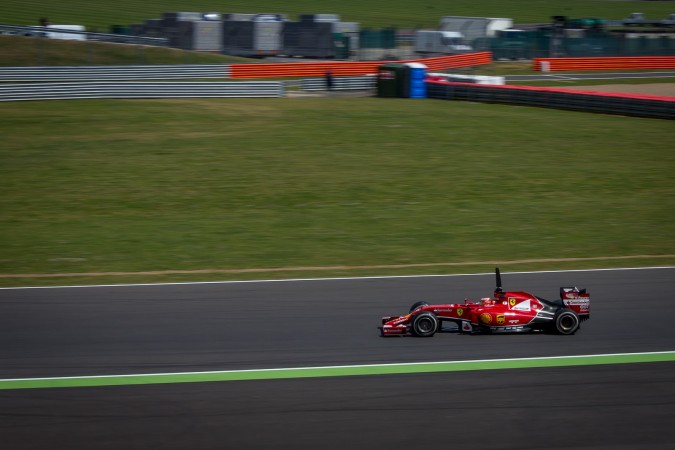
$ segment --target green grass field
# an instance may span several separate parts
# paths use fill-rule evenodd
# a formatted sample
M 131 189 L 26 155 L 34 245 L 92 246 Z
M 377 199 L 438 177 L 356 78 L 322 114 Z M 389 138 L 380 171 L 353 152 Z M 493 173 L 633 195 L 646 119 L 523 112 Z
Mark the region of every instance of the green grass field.
M 69 65 L 76 66 L 83 65 L 172 64 L 226 64 L 260 62 L 260 60 L 223 55 L 161 47 L 112 44 L 107 43 L 41 39 L 29 37 L 9 36 L 0 36 L 0 66 L 50 66 Z
M 172 48 L 114 44 L 97 42 L 73 41 L 13 36 L 0 36 L 0 66 L 24 66 L 89 65 L 163 64 L 220 64 L 247 63 L 260 61 L 246 58 L 183 50 Z
M 0 104 L 2 178 L 0 184 L 0 274 L 53 273 L 375 265 L 650 255 L 669 257 L 609 262 L 533 263 L 518 268 L 601 266 L 674 263 L 675 156 L 668 145 L 675 137 L 672 121 L 509 106 L 429 100 L 361 98 L 285 99 L 86 101 L 17 102 Z M 114 281 L 258 278 L 266 274 L 232 274 L 117 277 Z M 0 284 L 13 285 L 94 282 L 89 278 L 31 280 L 0 277 Z M 443 273 L 467 269 L 463 266 L 383 270 L 388 273 Z M 278 272 L 274 276 L 298 276 L 307 272 Z M 335 268 L 330 274 L 356 273 Z M 368 268 L 358 274 L 383 273 Z
M 622 117 L 500 105 L 370 98 L 284 99 L 0 102 L 0 131 L 4 141 L 0 149 L 0 286 L 175 281 L 462 272 L 491 269 L 494 260 L 506 268 L 522 270 L 675 264 L 675 200 L 674 157 L 667 143 L 675 136 L 671 121 Z M 655 19 L 672 13 L 672 2 L 595 0 L 509 1 L 403 2 L 322 2 L 320 8 L 309 0 L 218 3 L 208 0 L 190 2 L 161 1 L 104 3 L 67 0 L 60 2 L 0 2 L 0 23 L 36 24 L 41 16 L 54 23 L 86 25 L 90 30 L 107 31 L 110 25 L 136 23 L 168 11 L 284 12 L 294 19 L 301 13 L 339 13 L 345 21 L 359 21 L 363 27 L 435 27 L 442 15 L 513 17 L 517 23 L 547 22 L 551 15 L 618 19 L 638 10 Z M 137 48 L 0 37 L 0 65 L 230 63 L 238 59 L 164 49 Z M 481 74 L 531 73 L 530 63 L 497 63 L 472 71 Z M 18 278 L 10 275 L 56 273 L 153 272 L 136 275 Z M 377 267 L 372 266 L 442 264 L 437 266 Z
M 0 23 L 36 25 L 41 17 L 47 17 L 54 24 L 79 24 L 87 26 L 89 30 L 107 31 L 111 25 L 126 25 L 142 22 L 146 19 L 159 18 L 163 12 L 187 11 L 237 13 L 258 13 L 273 12 L 286 13 L 294 21 L 299 14 L 330 13 L 340 14 L 342 20 L 358 22 L 364 27 L 378 28 L 392 26 L 404 28 L 419 27 L 437 27 L 441 16 L 454 15 L 513 18 L 518 23 L 546 23 L 554 15 L 566 15 L 570 17 L 599 17 L 607 19 L 623 19 L 633 12 L 643 12 L 647 17 L 661 19 L 674 12 L 671 2 L 663 1 L 589 0 L 473 0 L 455 0 L 451 2 L 436 0 L 411 1 L 405 0 L 371 0 L 366 2 L 354 0 L 327 1 L 297 0 L 284 1 L 274 0 L 259 0 L 254 3 L 238 0 L 224 2 L 213 0 L 193 0 L 189 2 L 174 0 L 148 0 L 141 2 L 134 0 L 119 0 L 115 2 L 107 2 L 80 0 L 36 0 L 29 2 L 18 0 L 5 0 L 0 3 Z

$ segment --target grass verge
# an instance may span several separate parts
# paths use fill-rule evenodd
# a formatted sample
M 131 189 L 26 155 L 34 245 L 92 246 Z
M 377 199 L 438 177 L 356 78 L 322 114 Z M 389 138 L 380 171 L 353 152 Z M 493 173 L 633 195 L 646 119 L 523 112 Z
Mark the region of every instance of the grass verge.
M 585 261 L 581 260 L 562 261 L 556 260 L 536 262 L 502 261 L 463 263 L 454 263 L 450 265 L 423 265 L 419 267 L 392 267 L 366 268 L 360 267 L 336 269 L 328 267 L 305 270 L 298 268 L 287 270 L 280 268 L 266 270 L 224 272 L 217 270 L 211 272 L 207 269 L 193 273 L 180 273 L 150 274 L 144 273 L 120 275 L 90 274 L 86 276 L 46 276 L 34 277 L 26 276 L 16 277 L 6 276 L 0 277 L 0 287 L 35 287 L 112 285 L 158 283 L 240 282 L 264 280 L 315 279 L 327 278 L 380 277 L 435 275 L 441 276 L 457 274 L 482 273 L 492 273 L 496 265 L 504 272 L 518 272 L 566 270 L 619 269 L 633 267 L 675 267 L 675 256 L 663 255 L 659 257 L 639 256 L 613 259 L 600 257 Z
M 425 373 L 536 368 L 660 362 L 675 362 L 675 352 L 667 352 L 628 353 L 535 358 L 523 358 L 458 361 L 358 365 L 288 368 L 170 373 L 156 373 L 116 375 L 10 379 L 0 379 L 0 390 L 110 386 L 196 382 L 219 382 L 253 380 L 288 379 L 347 376 L 388 375 L 395 374 Z
M 287 267 L 357 266 L 640 255 L 675 255 L 675 181 L 672 176 L 675 157 L 663 143 L 673 141 L 675 132 L 670 121 L 450 101 L 364 98 L 313 98 L 307 99 L 217 99 L 18 102 L 0 105 L 0 133 L 5 137 L 0 153 L 4 174 L 0 181 L 0 274 L 110 272 Z M 260 273 L 111 278 L 117 282 L 157 280 L 262 278 Z M 328 271 L 323 276 L 449 272 L 448 267 Z M 26 285 L 34 280 L 2 279 L 2 285 Z M 641 260 L 638 265 L 664 265 L 664 259 Z M 64 285 L 64 278 L 35 280 Z M 613 263 L 591 262 L 598 267 Z

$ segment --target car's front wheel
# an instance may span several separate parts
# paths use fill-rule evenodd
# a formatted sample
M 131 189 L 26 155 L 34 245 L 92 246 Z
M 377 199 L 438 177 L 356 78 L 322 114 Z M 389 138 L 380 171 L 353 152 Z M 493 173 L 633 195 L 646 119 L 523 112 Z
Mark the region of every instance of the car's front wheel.
M 432 313 L 424 312 L 417 315 L 413 320 L 411 329 L 413 334 L 420 337 L 430 337 L 434 335 L 438 328 L 438 321 Z
M 411 313 L 422 307 L 430 305 L 429 304 L 429 303 L 425 301 L 419 301 L 415 303 L 410 307 L 409 312 Z
M 567 309 L 563 309 L 556 314 L 554 322 L 556 331 L 557 333 L 565 335 L 570 335 L 575 333 L 578 329 L 580 325 L 580 320 L 578 316 L 574 311 Z

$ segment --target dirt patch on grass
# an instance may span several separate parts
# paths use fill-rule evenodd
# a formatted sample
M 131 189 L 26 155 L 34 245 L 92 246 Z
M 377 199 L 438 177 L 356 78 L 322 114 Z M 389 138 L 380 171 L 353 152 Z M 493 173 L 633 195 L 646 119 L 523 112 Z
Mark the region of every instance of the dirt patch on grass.
M 276 272 L 321 271 L 384 269 L 398 269 L 413 268 L 488 265 L 526 264 L 533 263 L 568 262 L 599 261 L 617 260 L 674 258 L 675 255 L 633 255 L 629 256 L 588 257 L 570 258 L 555 258 L 497 261 L 452 262 L 442 263 L 413 263 L 409 264 L 349 266 L 345 265 L 335 266 L 258 268 L 238 269 L 206 269 L 184 270 L 170 270 L 127 272 L 90 272 L 84 273 L 14 274 L 0 274 L 0 278 L 38 278 L 116 276 L 143 275 L 168 275 L 191 274 L 234 274 Z

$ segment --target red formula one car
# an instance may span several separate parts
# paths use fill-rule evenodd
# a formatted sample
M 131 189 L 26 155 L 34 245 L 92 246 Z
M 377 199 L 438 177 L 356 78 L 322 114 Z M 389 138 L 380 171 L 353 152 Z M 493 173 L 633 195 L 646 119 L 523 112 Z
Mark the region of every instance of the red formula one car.
M 493 298 L 483 298 L 477 303 L 466 301 L 461 304 L 449 304 L 431 305 L 426 302 L 418 302 L 412 305 L 408 314 L 401 316 L 387 316 L 382 318 L 381 336 L 409 335 L 423 337 L 429 337 L 441 330 L 444 323 L 456 324 L 452 330 L 470 334 L 485 333 L 511 333 L 545 331 L 566 335 L 574 334 L 579 328 L 581 322 L 588 319 L 590 315 L 590 296 L 585 290 L 574 287 L 560 287 L 560 300 L 550 301 L 522 291 L 506 291 L 502 290 L 500 270 L 496 268 L 496 287 Z

